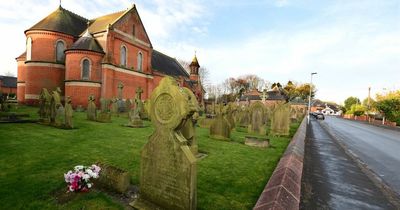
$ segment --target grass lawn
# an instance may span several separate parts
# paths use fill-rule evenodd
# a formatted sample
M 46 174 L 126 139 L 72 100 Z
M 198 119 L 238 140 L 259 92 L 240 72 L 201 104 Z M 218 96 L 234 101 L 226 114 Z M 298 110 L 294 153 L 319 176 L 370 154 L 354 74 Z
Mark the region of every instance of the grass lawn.
M 128 128 L 120 125 L 126 124 L 128 120 L 126 116 L 114 117 L 112 123 L 101 123 L 86 121 L 86 113 L 74 113 L 74 124 L 77 129 L 71 130 L 64 130 L 42 125 L 29 123 L 13 124 L 0 124 L 0 209 L 124 209 L 121 205 L 102 192 L 81 193 L 71 201 L 60 205 L 55 199 L 54 192 L 66 189 L 63 174 L 72 169 L 76 165 L 89 165 L 98 161 L 108 163 L 129 171 L 131 175 L 132 184 L 138 184 L 139 175 L 140 152 L 153 130 L 150 122 L 144 122 L 150 127 L 144 128 Z M 254 205 L 289 142 L 289 137 L 271 138 L 272 148 L 264 149 L 249 147 L 243 144 L 246 133 L 234 131 L 232 133 L 232 142 L 213 140 L 208 137 L 208 129 L 197 128 L 197 138 L 200 151 L 206 152 L 208 156 L 198 162 L 198 209 L 216 209 L 220 210 L 229 209 L 251 209 Z M 37 108 L 27 107 L 20 107 L 18 111 L 30 113 L 32 118 L 37 118 Z M 291 129 L 292 136 L 299 124 L 293 124 Z

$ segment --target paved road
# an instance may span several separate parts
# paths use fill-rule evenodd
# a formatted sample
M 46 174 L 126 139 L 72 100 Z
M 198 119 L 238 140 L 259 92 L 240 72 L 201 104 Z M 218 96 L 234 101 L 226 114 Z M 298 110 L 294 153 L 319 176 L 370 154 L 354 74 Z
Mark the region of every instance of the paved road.
M 307 134 L 306 143 L 305 158 L 302 185 L 302 190 L 301 209 L 335 209 L 339 210 L 346 209 L 396 209 L 383 194 L 379 189 L 362 171 L 353 160 L 345 152 L 342 148 L 324 129 L 318 121 L 312 119 L 310 128 Z M 330 125 L 336 124 L 336 119 L 329 119 L 325 121 Z M 351 130 L 348 125 L 346 130 Z
M 400 194 L 400 131 L 387 129 L 355 121 L 346 120 L 334 117 L 328 117 L 324 122 L 333 132 L 347 147 L 353 153 L 384 181 L 391 189 Z

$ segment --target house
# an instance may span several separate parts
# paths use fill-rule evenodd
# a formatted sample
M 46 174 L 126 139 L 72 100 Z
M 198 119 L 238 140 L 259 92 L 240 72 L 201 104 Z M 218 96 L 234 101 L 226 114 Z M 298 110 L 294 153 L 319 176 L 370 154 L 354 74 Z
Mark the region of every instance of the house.
M 8 76 L 0 76 L 0 94 L 16 94 L 17 92 L 17 79 L 16 77 Z
M 265 91 L 261 92 L 256 89 L 251 90 L 245 93 L 241 96 L 239 100 L 241 104 L 251 103 L 256 101 L 260 101 L 264 103 L 266 105 L 273 105 L 282 102 L 286 102 L 288 98 L 282 89 L 276 86 L 272 89 L 268 91 L 264 90 Z
M 168 76 L 174 77 L 180 86 L 190 88 L 196 96 L 198 101 L 202 104 L 204 93 L 199 77 L 199 62 L 195 55 L 188 72 L 179 64 L 177 60 L 154 49 L 149 37 L 139 15 L 135 5 L 126 10 L 106 15 L 90 20 L 76 14 L 60 6 L 53 12 L 25 31 L 26 39 L 26 51 L 16 58 L 18 65 L 17 98 L 19 103 L 32 104 L 37 104 L 41 90 L 46 87 L 49 91 L 60 87 L 64 96 L 70 96 L 74 107 L 78 105 L 86 106 L 88 95 L 94 95 L 98 104 L 100 98 L 112 98 L 118 96 L 118 87 L 123 87 L 123 99 L 134 98 L 136 88 L 141 87 L 143 90 L 142 99 L 147 99 L 163 77 Z

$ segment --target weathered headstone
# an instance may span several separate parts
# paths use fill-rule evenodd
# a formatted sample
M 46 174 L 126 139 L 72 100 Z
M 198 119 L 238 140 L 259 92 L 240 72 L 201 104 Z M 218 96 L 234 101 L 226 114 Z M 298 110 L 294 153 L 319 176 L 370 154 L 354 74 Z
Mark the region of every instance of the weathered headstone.
M 243 107 L 239 114 L 239 126 L 242 127 L 247 128 L 249 126 L 250 122 L 250 113 L 248 108 L 247 107 Z
M 130 176 L 128 172 L 119 168 L 106 164 L 102 163 L 98 163 L 98 164 L 101 168 L 100 175 L 99 173 L 99 178 L 94 180 L 96 185 L 100 186 L 101 188 L 105 188 L 112 191 L 119 193 L 125 193 L 129 187 L 130 183 Z
M 251 104 L 250 109 L 250 113 L 251 119 L 250 124 L 248 127 L 248 132 L 250 133 L 254 133 L 262 135 L 264 135 L 266 134 L 266 130 L 264 120 L 264 105 L 260 102 L 258 101 Z
M 225 140 L 230 140 L 231 127 L 230 127 L 229 123 L 223 115 L 222 105 L 220 105 L 217 111 L 217 115 L 212 124 L 210 127 L 210 137 L 214 139 Z
M 195 112 L 190 118 L 186 120 L 182 126 L 181 131 L 182 134 L 188 142 L 188 144 L 192 152 L 195 156 L 198 154 L 198 147 L 195 134 L 195 125 L 197 122 L 199 116 L 198 112 Z M 188 88 L 182 88 L 185 92 L 190 98 L 189 102 L 189 106 L 193 106 L 196 111 L 200 110 L 196 97 Z
M 118 103 L 117 105 L 118 100 L 117 98 L 113 98 L 111 101 L 111 114 L 115 116 L 119 116 L 118 111 Z
M 49 120 L 50 110 L 51 96 L 47 89 L 45 88 L 43 88 L 40 94 L 39 99 L 40 106 L 39 111 L 40 120 L 48 122 Z
M 65 104 L 65 128 L 72 129 L 73 127 L 73 123 L 72 119 L 73 115 L 73 109 L 71 104 L 72 100 L 71 102 L 71 98 L 69 95 L 66 99 Z
M 190 118 L 195 111 L 190 104 L 189 96 L 178 86 L 176 81 L 170 77 L 164 77 L 157 88 L 153 92 L 150 98 L 149 105 L 149 112 L 152 122 L 156 128 L 141 152 L 140 183 L 140 190 L 139 199 L 130 204 L 138 209 L 155 209 L 180 210 L 196 210 L 196 187 L 197 179 L 196 158 L 190 150 L 187 141 L 179 131 L 184 121 Z
M 100 99 L 101 109 L 97 117 L 97 121 L 100 122 L 107 123 L 111 122 L 111 114 L 109 110 L 109 102 L 111 102 L 107 99 L 102 98 Z
M 50 123 L 55 126 L 61 126 L 64 122 L 64 109 L 61 103 L 61 98 L 60 93 L 61 95 L 61 90 L 58 86 L 56 90 L 52 92 L 51 96 L 50 109 Z
M 94 95 L 90 95 L 88 98 L 87 116 L 87 119 L 92 121 L 96 121 L 96 113 L 97 111 L 96 112 L 97 107 L 96 109 L 95 99 Z
M 288 104 L 283 104 L 276 107 L 272 117 L 271 126 L 271 132 L 270 130 L 271 135 L 281 136 L 285 136 L 289 135 L 290 123 L 290 105 Z
M 129 124 L 126 126 L 136 128 L 140 128 L 144 127 L 143 121 L 141 120 L 140 115 L 137 108 L 135 108 L 131 110 L 128 115 L 129 115 Z
M 228 103 L 224 108 L 224 111 L 223 112 L 225 117 L 228 122 L 231 129 L 234 129 L 235 127 L 235 122 L 233 116 L 233 110 L 234 108 L 232 103 Z
M 123 99 L 123 90 L 124 86 L 122 82 L 121 81 L 118 85 L 118 102 L 117 100 L 118 107 L 118 111 L 121 112 L 130 111 L 128 110 L 127 110 L 125 106 L 126 104 Z
M 141 87 L 137 87 L 139 88 L 136 88 L 135 102 L 135 106 L 138 110 L 140 118 L 143 119 L 148 119 L 148 116 L 145 110 L 143 100 L 142 102 L 141 96 L 143 92 L 143 89 Z

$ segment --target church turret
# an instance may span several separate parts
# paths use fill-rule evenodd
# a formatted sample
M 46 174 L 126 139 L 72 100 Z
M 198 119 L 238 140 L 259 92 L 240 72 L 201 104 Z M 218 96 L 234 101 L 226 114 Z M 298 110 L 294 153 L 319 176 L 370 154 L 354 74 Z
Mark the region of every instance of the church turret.
M 190 79 L 196 81 L 200 80 L 199 79 L 199 69 L 200 67 L 196 54 L 195 55 L 190 65 L 189 64 L 190 70 Z

